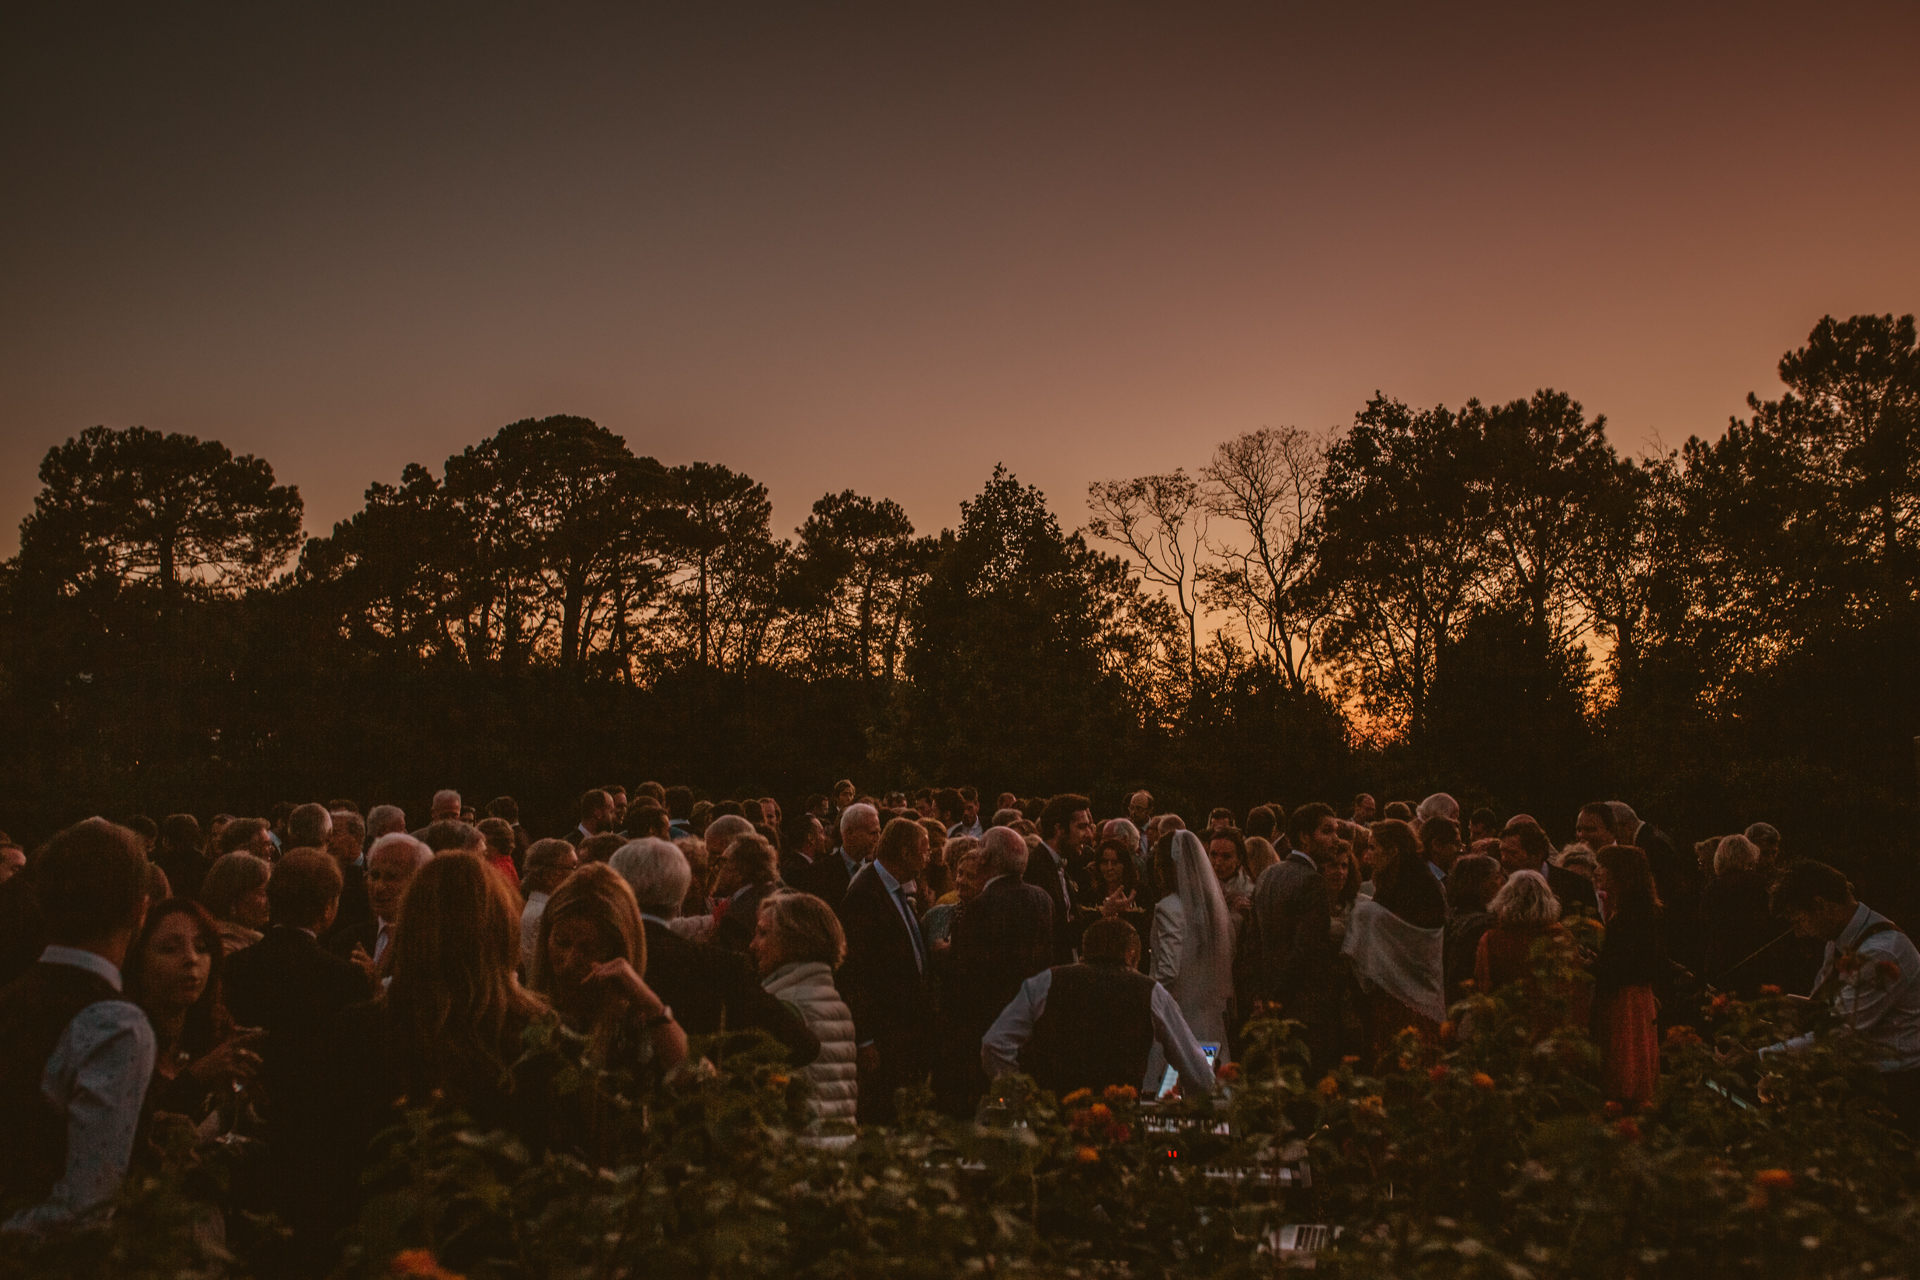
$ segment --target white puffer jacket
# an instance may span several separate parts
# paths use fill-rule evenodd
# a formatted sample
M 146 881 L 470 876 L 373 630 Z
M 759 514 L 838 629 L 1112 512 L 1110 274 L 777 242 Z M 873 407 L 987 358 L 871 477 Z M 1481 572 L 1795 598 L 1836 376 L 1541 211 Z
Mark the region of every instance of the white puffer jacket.
M 833 984 L 832 970 L 823 962 L 793 962 L 777 969 L 763 980 L 765 990 L 796 1008 L 821 1044 L 820 1055 L 806 1070 L 815 1089 L 811 1102 L 817 1128 L 847 1129 L 855 1120 L 857 1101 L 857 1055 L 853 1018 Z M 822 1145 L 843 1145 L 853 1139 L 850 1132 L 836 1137 L 823 1137 Z

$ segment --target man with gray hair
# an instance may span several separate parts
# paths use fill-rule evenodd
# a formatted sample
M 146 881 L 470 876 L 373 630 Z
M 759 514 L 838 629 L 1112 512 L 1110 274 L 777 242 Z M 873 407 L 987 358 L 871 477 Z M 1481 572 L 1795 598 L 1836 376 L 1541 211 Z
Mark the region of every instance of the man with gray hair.
M 980 1059 L 982 1038 L 1028 978 L 1047 970 L 1053 959 L 1054 935 L 1051 899 L 1044 890 L 1023 880 L 1031 852 L 1023 835 L 1006 826 L 995 826 L 981 837 L 982 873 L 988 878 L 979 896 L 961 912 L 955 924 L 951 949 L 952 983 L 946 995 L 955 1030 L 954 1061 L 947 1066 L 975 1085 L 974 1098 L 986 1089 Z
M 307 803 L 295 807 L 287 817 L 288 849 L 307 849 L 326 850 L 332 832 L 333 824 L 330 813 L 323 804 Z
M 368 814 L 366 824 L 368 837 L 375 841 L 387 835 L 407 832 L 405 812 L 398 806 L 383 803 L 374 807 Z
M 803 1066 L 813 1062 L 820 1052 L 819 1040 L 793 1010 L 763 989 L 748 958 L 707 942 L 684 938 L 669 927 L 691 885 L 691 870 L 682 851 L 670 841 L 644 837 L 624 845 L 609 858 L 609 866 L 627 882 L 639 904 L 646 936 L 648 985 L 674 1012 L 675 1019 L 691 1035 L 757 1028 L 773 1036 L 787 1049 L 792 1066 Z
M 415 873 L 434 857 L 426 845 L 404 833 L 389 833 L 375 841 L 366 858 L 366 889 L 371 917 L 353 927 L 328 934 L 327 949 L 356 963 L 372 979 L 376 978 L 386 957 L 402 900 Z
M 1416 830 L 1429 819 L 1436 817 L 1445 817 L 1457 824 L 1459 820 L 1459 805 L 1453 797 L 1446 793 L 1434 793 L 1422 800 L 1416 810 L 1415 823 Z

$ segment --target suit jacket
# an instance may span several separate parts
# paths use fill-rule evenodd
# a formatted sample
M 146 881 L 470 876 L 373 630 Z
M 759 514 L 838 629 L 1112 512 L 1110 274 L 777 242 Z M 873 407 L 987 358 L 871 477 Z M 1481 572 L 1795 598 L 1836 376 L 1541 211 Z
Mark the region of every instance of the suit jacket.
M 722 1030 L 763 1029 L 787 1048 L 792 1066 L 807 1066 L 818 1057 L 821 1045 L 802 1018 L 761 986 L 746 958 L 705 942 L 684 938 L 656 920 L 644 920 L 647 946 L 646 983 L 674 1011 L 676 1019 L 689 1034 L 713 1034 Z
M 1044 890 L 1009 876 L 1001 876 L 990 883 L 980 896 L 960 910 L 953 931 L 950 965 L 953 980 L 945 1002 L 977 1060 L 980 1039 L 1027 979 L 1051 967 L 1054 948 L 1053 909 Z
M 318 1173 L 313 1157 L 324 1144 L 326 1105 L 331 1088 L 324 1065 L 335 1019 L 348 1005 L 368 999 L 372 992 L 362 971 L 349 961 L 328 953 L 304 930 L 277 924 L 257 943 L 232 956 L 225 964 L 223 988 L 227 1008 L 238 1023 L 265 1028 L 268 1034 L 262 1049 L 263 1075 L 271 1108 L 268 1121 L 270 1174 L 276 1203 L 300 1219 Z
M 1052 906 L 1053 964 L 1069 964 L 1074 962 L 1073 948 L 1074 936 L 1072 916 L 1073 901 L 1068 884 L 1071 872 L 1044 842 L 1029 859 L 1024 878 L 1026 883 L 1043 890 Z
M 838 913 L 852 877 L 839 850 L 834 850 L 818 858 L 806 872 L 802 882 L 794 887 L 821 898 Z
M 330 950 L 333 938 L 343 931 L 374 919 L 367 893 L 365 869 L 358 865 L 350 864 L 342 868 L 343 886 L 335 921 L 322 941 Z M 350 953 L 350 947 L 340 955 Z
M 857 1044 L 875 1043 L 884 1063 L 891 1059 L 902 1068 L 924 1061 L 931 1030 L 927 983 L 905 922 L 871 862 L 852 878 L 840 908 L 847 941 L 847 956 L 835 982 L 854 1019 Z
M 796 851 L 787 851 L 780 854 L 778 862 L 778 873 L 780 880 L 789 887 L 806 891 L 802 886 L 811 873 L 815 863 Z
M 747 954 L 749 945 L 756 930 L 760 903 L 771 893 L 783 887 L 778 880 L 752 886 L 732 900 L 708 940 L 716 946 L 743 956 Z
M 1545 874 L 1550 888 L 1561 903 L 1563 918 L 1567 917 L 1573 908 L 1582 908 L 1597 920 L 1599 916 L 1599 904 L 1593 883 L 1579 873 L 1549 864 L 1545 867 Z
M 378 920 L 370 918 L 342 929 L 338 928 L 330 930 L 323 940 L 324 949 L 334 955 L 344 958 L 350 958 L 356 946 L 362 947 L 369 956 L 374 955 L 378 934 Z
M 1256 988 L 1252 997 L 1280 1002 L 1283 1014 L 1311 1024 L 1326 1012 L 1334 955 L 1330 931 L 1330 903 L 1326 882 L 1315 865 L 1303 854 L 1291 852 L 1282 861 L 1266 869 L 1256 884 L 1251 914 L 1259 938 L 1251 969 Z
M 270 1033 L 262 1050 L 263 1067 L 271 1089 L 274 1076 L 293 1068 L 299 1060 L 314 1061 L 335 1017 L 346 1005 L 366 1000 L 373 994 L 362 971 L 349 961 L 327 952 L 307 931 L 276 924 L 257 943 L 232 956 L 226 963 L 222 989 L 227 1008 L 239 1024 L 264 1028 Z M 277 1089 L 271 1096 L 280 1101 Z

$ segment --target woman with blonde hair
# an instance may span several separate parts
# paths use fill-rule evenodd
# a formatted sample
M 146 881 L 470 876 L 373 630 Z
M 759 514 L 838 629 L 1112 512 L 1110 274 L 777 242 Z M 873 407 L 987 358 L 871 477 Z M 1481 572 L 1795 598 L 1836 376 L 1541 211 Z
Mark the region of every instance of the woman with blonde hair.
M 544 1078 L 522 1079 L 514 1069 L 524 1052 L 528 1028 L 555 1017 L 546 1002 L 522 988 L 515 974 L 520 952 L 519 909 L 511 888 L 478 858 L 446 855 L 423 864 L 409 883 L 386 956 L 392 980 L 375 1000 L 345 1009 L 336 1023 L 327 1075 L 334 1085 L 331 1122 L 318 1126 L 331 1148 L 318 1154 L 331 1170 L 321 1182 L 342 1197 L 354 1194 L 356 1173 L 374 1136 L 395 1123 L 397 1107 L 438 1097 L 483 1129 L 507 1129 L 538 1152 L 552 1139 L 551 1095 Z M 334 1220 L 345 1220 L 351 1206 L 338 1202 L 328 1206 Z
M 833 976 L 846 957 L 846 937 L 837 916 L 823 900 L 811 894 L 779 892 L 761 901 L 750 949 L 764 989 L 796 1010 L 820 1043 L 819 1056 L 804 1069 L 813 1086 L 810 1144 L 833 1147 L 850 1144 L 858 1103 L 857 1053 L 853 1017 L 834 985 Z
M 268 925 L 270 916 L 267 887 L 272 874 L 272 864 L 244 850 L 224 854 L 211 865 L 200 887 L 200 902 L 215 920 L 226 958 L 258 942 Z
M 588 1038 L 588 1058 L 603 1069 L 633 1071 L 649 1066 L 663 1072 L 678 1066 L 686 1056 L 686 1036 L 668 1008 L 645 983 L 646 943 L 638 906 L 626 881 L 605 863 L 591 863 L 578 869 L 553 892 L 542 915 L 531 975 L 533 988 L 551 1002 L 567 1028 Z

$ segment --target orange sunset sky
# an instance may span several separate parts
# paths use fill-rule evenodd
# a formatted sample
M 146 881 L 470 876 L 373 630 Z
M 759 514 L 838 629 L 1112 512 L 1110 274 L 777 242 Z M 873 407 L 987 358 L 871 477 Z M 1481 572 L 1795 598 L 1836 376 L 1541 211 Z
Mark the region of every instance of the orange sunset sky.
M 1631 453 L 1718 431 L 1821 315 L 1920 308 L 1920 5 L 702 4 L 696 5 L 340 5 L 51 10 L 16 27 L 0 51 L 0 553 L 12 554 L 46 448 L 94 423 L 188 432 L 262 455 L 306 497 L 309 532 L 323 532 L 410 460 L 432 464 L 516 418 L 565 412 L 591 416 L 664 462 L 721 461 L 768 484 L 784 534 L 823 491 L 845 487 L 901 500 L 922 531 L 937 531 L 1002 459 L 1078 525 L 1087 481 L 1201 464 L 1217 441 L 1263 425 L 1345 423 L 1375 389 L 1417 403 L 1513 398 L 1554 385 L 1608 416 L 1614 442 Z

